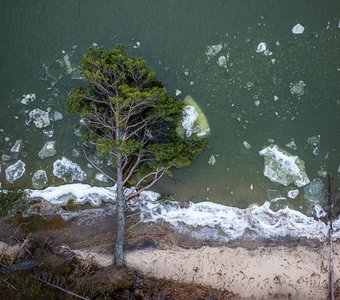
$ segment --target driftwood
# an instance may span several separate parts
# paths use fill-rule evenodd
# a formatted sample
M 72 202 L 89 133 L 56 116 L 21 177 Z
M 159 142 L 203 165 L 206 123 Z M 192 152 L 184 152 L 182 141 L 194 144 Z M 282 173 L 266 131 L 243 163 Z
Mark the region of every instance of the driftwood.
M 27 260 L 29 261 L 25 261 L 14 264 L 7 266 L 0 266 L 0 277 L 3 276 L 5 276 L 11 273 L 18 271 L 33 269 L 34 268 L 39 266 L 38 262 L 33 260 Z

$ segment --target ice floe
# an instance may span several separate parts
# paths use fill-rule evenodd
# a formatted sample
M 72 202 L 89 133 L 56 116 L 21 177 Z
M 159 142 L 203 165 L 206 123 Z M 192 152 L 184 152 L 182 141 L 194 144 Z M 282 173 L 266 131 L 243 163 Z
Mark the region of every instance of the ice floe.
M 320 178 L 316 178 L 307 185 L 304 188 L 304 198 L 306 199 L 313 204 L 320 203 L 321 203 L 325 200 L 326 194 L 324 184 Z
M 16 140 L 15 144 L 13 146 L 10 151 L 12 153 L 19 153 L 23 145 L 23 141 L 20 139 L 18 140 Z
M 53 175 L 59 178 L 64 180 L 65 182 L 84 181 L 87 177 L 86 173 L 83 171 L 79 165 L 73 162 L 65 157 L 62 157 L 62 159 L 56 160 L 53 164 Z
M 22 96 L 22 98 L 20 102 L 25 105 L 27 105 L 32 102 L 36 99 L 36 95 L 33 93 L 31 94 L 27 94 Z
M 181 123 L 177 128 L 177 132 L 179 136 L 183 136 L 190 137 L 194 133 L 198 136 L 202 137 L 206 136 L 210 134 L 210 129 L 208 121 L 201 109 L 191 96 L 186 96 L 184 100 L 185 105 L 183 109 L 183 115 Z
M 9 166 L 5 171 L 6 176 L 6 180 L 11 183 L 12 183 L 23 176 L 25 172 L 25 163 L 20 160 L 19 160 L 14 164 Z
M 295 34 L 301 34 L 303 33 L 305 28 L 300 24 L 299 23 L 295 25 L 292 29 L 292 33 Z
M 271 53 L 267 47 L 267 44 L 264 42 L 260 42 L 257 47 L 256 52 L 257 53 L 261 53 L 265 55 L 265 56 L 269 56 L 272 55 L 272 51 Z
M 56 142 L 54 141 L 50 141 L 46 143 L 45 143 L 42 149 L 39 151 L 38 156 L 43 159 L 48 157 L 52 157 L 52 156 L 56 155 L 57 151 L 56 150 Z
M 290 93 L 294 95 L 300 96 L 304 95 L 305 89 L 304 91 L 306 84 L 301 80 L 297 82 L 291 82 L 289 85 Z
M 34 109 L 35 110 L 30 111 L 28 116 L 29 116 L 28 120 L 26 120 L 26 125 L 29 125 L 33 120 L 34 125 L 38 128 L 42 128 L 46 127 L 50 125 L 50 122 L 49 113 L 38 108 Z
M 287 186 L 292 183 L 299 187 L 306 186 L 310 181 L 305 171 L 304 161 L 297 157 L 290 154 L 276 145 L 273 144 L 261 150 L 259 154 L 265 158 L 264 176 L 268 177 L 271 181 L 283 184 L 283 185 Z
M 41 170 L 37 170 L 32 177 L 32 184 L 34 188 L 39 189 L 43 188 L 48 182 L 48 178 L 46 172 L 47 171 Z
M 209 59 L 221 52 L 223 48 L 223 45 L 221 44 L 217 44 L 215 45 L 208 45 L 206 48 L 206 49 L 205 53 L 208 59 Z

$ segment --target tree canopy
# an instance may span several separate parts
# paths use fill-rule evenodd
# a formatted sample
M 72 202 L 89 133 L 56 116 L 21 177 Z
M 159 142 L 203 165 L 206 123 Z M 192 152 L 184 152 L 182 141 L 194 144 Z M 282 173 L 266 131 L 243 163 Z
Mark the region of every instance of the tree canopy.
M 166 89 L 157 79 L 155 73 L 147 65 L 143 58 L 129 56 L 122 44 L 110 50 L 93 46 L 83 57 L 81 67 L 81 74 L 87 85 L 75 87 L 70 93 L 66 105 L 67 111 L 78 115 L 83 119 L 86 130 L 83 137 L 87 142 L 87 151 L 92 151 L 107 158 L 112 164 L 115 175 L 109 177 L 116 185 L 117 227 L 117 234 L 115 248 L 115 264 L 124 266 L 124 256 L 123 247 L 125 227 L 125 201 L 138 196 L 143 191 L 150 188 L 154 184 L 165 174 L 171 175 L 171 168 L 188 167 L 194 158 L 205 147 L 205 140 L 194 135 L 189 138 L 180 137 L 176 130 L 181 121 L 183 112 L 184 102 L 168 95 Z M 132 186 L 136 189 L 131 193 L 125 193 L 126 188 Z

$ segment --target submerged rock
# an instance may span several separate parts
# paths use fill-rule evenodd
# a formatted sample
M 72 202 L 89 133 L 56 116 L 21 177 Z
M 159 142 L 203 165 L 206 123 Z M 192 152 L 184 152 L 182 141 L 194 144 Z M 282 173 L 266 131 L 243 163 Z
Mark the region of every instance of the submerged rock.
M 287 186 L 292 183 L 299 187 L 306 186 L 310 181 L 305 171 L 304 161 L 300 159 L 296 156 L 290 154 L 276 145 L 270 145 L 259 152 L 260 156 L 264 156 L 265 161 L 264 176 L 268 177 L 271 181 L 283 184 L 283 185 Z
M 185 137 L 189 137 L 193 134 L 197 134 L 197 136 L 203 137 L 210 134 L 210 129 L 207 118 L 204 114 L 201 109 L 191 96 L 186 96 L 183 102 L 187 105 L 183 109 L 183 115 L 181 124 L 177 128 L 177 132 L 179 136 Z
M 57 152 L 55 147 L 56 143 L 55 141 L 50 141 L 46 143 L 45 144 L 38 154 L 39 157 L 43 159 L 47 157 L 51 157 L 55 155 L 56 155 Z
M 29 118 L 27 122 L 26 121 L 27 126 L 29 124 L 33 121 L 34 125 L 38 128 L 42 128 L 46 127 L 50 125 L 50 122 L 49 113 L 38 108 L 35 109 L 29 112 Z
M 53 175 L 59 178 L 64 180 L 65 182 L 84 181 L 87 177 L 86 173 L 83 171 L 79 165 L 64 157 L 61 157 L 63 158 L 58 160 L 53 163 Z
M 15 144 L 13 146 L 10 151 L 10 152 L 15 153 L 19 153 L 22 147 L 23 143 L 24 142 L 20 139 L 18 140 L 16 140 Z
M 32 184 L 34 188 L 40 189 L 44 187 L 48 182 L 48 180 L 46 172 L 43 170 L 37 170 L 32 177 Z
M 304 198 L 311 202 L 312 203 L 321 203 L 325 200 L 326 194 L 326 192 L 324 188 L 324 184 L 320 178 L 316 178 L 306 186 L 304 188 Z
M 11 183 L 22 177 L 25 172 L 25 163 L 24 163 L 20 160 L 19 160 L 14 164 L 9 166 L 5 171 L 6 176 L 6 180 Z

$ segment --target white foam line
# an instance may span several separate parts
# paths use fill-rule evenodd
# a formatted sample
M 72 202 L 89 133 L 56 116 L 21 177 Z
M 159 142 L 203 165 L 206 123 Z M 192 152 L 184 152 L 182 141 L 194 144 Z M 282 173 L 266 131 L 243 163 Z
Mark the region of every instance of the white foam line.
M 287 208 L 281 209 L 276 212 L 270 209 L 270 203 L 266 202 L 262 205 L 254 205 L 244 209 L 237 208 L 209 202 L 191 203 L 190 201 L 185 208 L 180 207 L 181 203 L 175 202 L 161 203 L 157 200 L 161 195 L 152 191 L 142 192 L 139 201 L 139 207 L 142 221 L 149 222 L 165 221 L 174 226 L 177 230 L 189 232 L 194 236 L 229 241 L 239 238 L 248 238 L 253 239 L 258 238 L 303 237 L 310 239 L 317 239 L 321 241 L 327 240 L 329 227 L 320 220 L 309 217 L 298 211 Z M 28 190 L 29 197 L 44 199 L 54 204 L 61 205 L 66 205 L 71 198 L 78 204 L 82 204 L 89 203 L 93 206 L 98 207 L 103 201 L 115 203 L 115 187 L 95 187 L 85 184 L 76 183 L 78 184 L 68 184 L 56 187 L 50 187 L 43 190 Z M 340 217 L 333 222 L 334 235 L 333 239 L 340 239 Z

